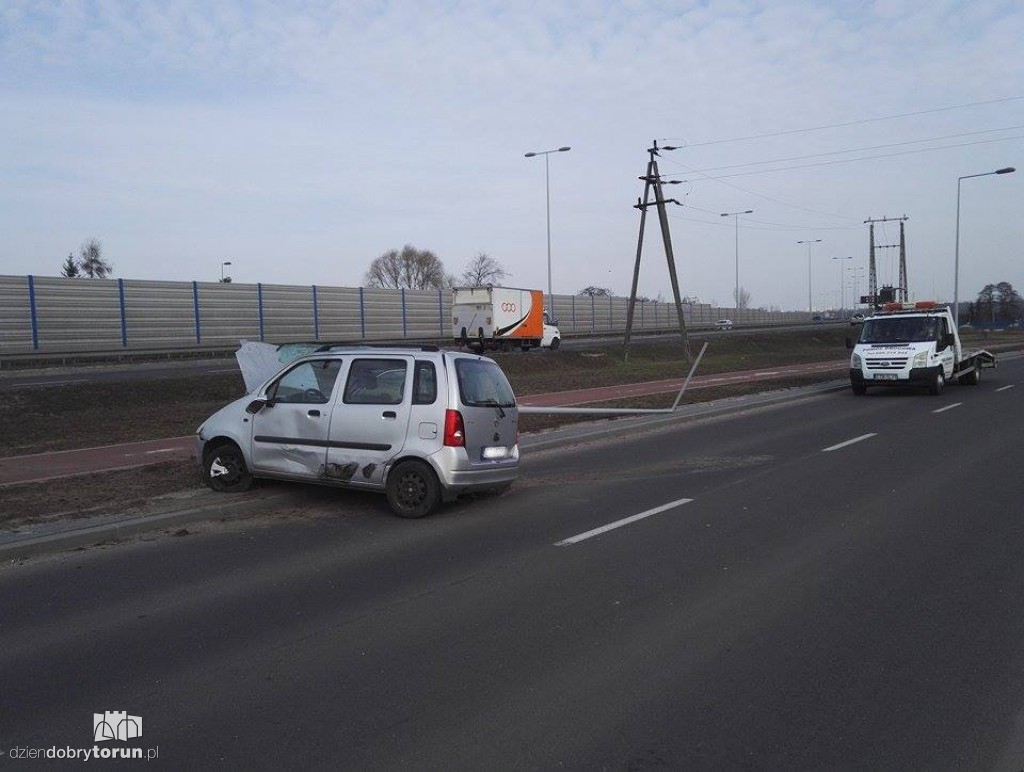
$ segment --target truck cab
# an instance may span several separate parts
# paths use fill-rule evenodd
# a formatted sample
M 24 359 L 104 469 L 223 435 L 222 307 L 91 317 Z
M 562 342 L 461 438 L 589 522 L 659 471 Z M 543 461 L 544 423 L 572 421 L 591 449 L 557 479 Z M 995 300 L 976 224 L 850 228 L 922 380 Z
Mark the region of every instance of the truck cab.
M 984 351 L 964 351 L 950 308 L 929 301 L 914 303 L 887 303 L 875 314 L 865 319 L 856 343 L 851 343 L 850 377 L 853 394 L 862 395 L 872 386 L 896 386 L 925 388 L 934 395 L 940 394 L 947 382 L 958 380 L 965 383 L 978 383 L 982 366 L 995 366 L 994 356 Z

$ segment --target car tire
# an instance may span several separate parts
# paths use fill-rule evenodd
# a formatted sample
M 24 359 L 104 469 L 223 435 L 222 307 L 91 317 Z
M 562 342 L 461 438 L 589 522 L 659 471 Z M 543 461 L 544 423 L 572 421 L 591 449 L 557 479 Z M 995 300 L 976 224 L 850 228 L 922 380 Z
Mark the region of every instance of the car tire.
M 981 369 L 980 365 L 976 364 L 970 373 L 966 374 L 962 379 L 962 383 L 975 386 L 979 384 L 981 379 Z
M 941 367 L 935 374 L 929 389 L 930 394 L 934 396 L 938 396 L 942 394 L 945 386 L 945 378 Z
M 557 350 L 560 345 L 560 339 L 556 337 L 557 338 L 553 338 L 550 344 L 550 350 Z
M 203 464 L 202 475 L 204 483 L 211 489 L 219 492 L 234 493 L 246 491 L 252 486 L 253 478 L 247 468 L 244 456 L 238 446 L 229 442 L 205 449 L 203 456 Z
M 441 500 L 441 491 L 440 484 L 433 470 L 424 461 L 408 460 L 399 463 L 388 474 L 386 485 L 386 495 L 388 503 L 393 513 L 404 518 L 415 519 L 425 517 L 436 510 Z
M 860 383 L 851 384 L 851 389 L 854 395 L 858 396 L 862 396 L 866 394 L 867 388 L 864 384 Z

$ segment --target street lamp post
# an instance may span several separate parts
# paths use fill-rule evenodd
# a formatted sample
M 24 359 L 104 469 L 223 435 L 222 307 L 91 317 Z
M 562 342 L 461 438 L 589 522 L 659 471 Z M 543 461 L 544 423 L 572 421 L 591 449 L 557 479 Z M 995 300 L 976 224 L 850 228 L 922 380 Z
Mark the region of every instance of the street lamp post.
M 853 293 L 853 305 L 855 306 L 860 303 L 859 288 L 859 280 L 864 273 L 865 268 L 861 267 L 856 268 L 849 268 L 847 269 L 852 280 L 850 286 Z
M 811 255 L 812 244 L 821 242 L 823 239 L 816 239 L 812 240 L 801 240 L 796 243 L 801 244 L 808 244 L 808 297 L 809 313 L 813 313 L 812 290 Z
M 223 283 L 225 280 L 225 273 L 224 271 L 225 267 L 233 265 L 231 261 L 226 261 L 221 263 L 221 276 L 220 281 Z
M 839 263 L 840 269 L 840 314 L 845 310 L 845 293 L 843 263 Z M 853 256 L 846 256 L 844 257 L 833 257 L 832 260 L 852 260 Z
M 568 146 L 564 146 L 553 150 L 530 152 L 525 153 L 525 157 L 529 158 L 544 155 L 545 163 L 546 197 L 547 229 L 547 267 L 548 289 L 548 300 L 549 314 L 552 320 L 554 319 L 552 280 L 551 245 L 550 202 L 549 169 L 549 164 L 548 157 L 551 153 L 560 152 L 566 152 L 572 149 Z
M 990 172 L 962 176 L 958 177 L 957 194 L 956 225 L 955 263 L 954 276 L 954 318 L 957 328 L 959 328 L 959 297 L 958 293 L 959 275 L 960 219 L 961 183 L 963 179 L 994 175 L 1000 175 L 1015 172 L 1015 167 L 1006 167 Z
M 739 314 L 740 304 L 739 260 L 738 239 L 738 221 L 739 215 L 753 213 L 752 209 L 733 212 L 725 212 L 720 214 L 721 217 L 734 217 L 735 229 L 735 303 L 737 314 Z M 739 318 L 736 323 L 740 323 Z

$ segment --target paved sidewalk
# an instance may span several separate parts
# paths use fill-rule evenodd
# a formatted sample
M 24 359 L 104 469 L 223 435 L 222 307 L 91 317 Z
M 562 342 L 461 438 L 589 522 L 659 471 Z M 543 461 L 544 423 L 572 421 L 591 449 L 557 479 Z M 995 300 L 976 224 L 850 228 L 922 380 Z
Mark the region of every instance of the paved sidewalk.
M 188 459 L 194 454 L 194 435 L 55 452 L 0 458 L 0 487 L 17 484 L 38 483 L 76 475 L 135 468 L 171 460 Z M 679 392 L 684 378 L 671 379 L 522 396 L 518 400 L 521 405 L 534 407 L 574 406 L 625 398 Z M 754 381 L 765 381 L 809 374 L 837 372 L 844 371 L 848 364 L 844 361 L 817 363 L 693 377 L 687 390 L 693 390 Z

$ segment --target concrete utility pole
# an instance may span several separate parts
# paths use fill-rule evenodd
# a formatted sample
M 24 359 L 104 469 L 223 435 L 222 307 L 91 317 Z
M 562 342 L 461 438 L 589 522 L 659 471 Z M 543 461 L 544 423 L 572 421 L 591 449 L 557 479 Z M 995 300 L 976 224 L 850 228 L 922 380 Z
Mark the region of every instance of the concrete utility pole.
M 684 353 L 687 363 L 692 359 L 673 252 L 666 208 L 667 203 L 680 204 L 676 199 L 664 199 L 662 184 L 678 184 L 678 181 L 662 182 L 656 159 L 662 151 L 671 151 L 678 148 L 674 146 L 666 146 L 659 148 L 655 140 L 652 147 L 648 149 L 649 159 L 645 176 L 639 178 L 645 181 L 643 198 L 634 205 L 641 213 L 638 244 L 627 314 L 627 321 L 624 342 L 624 360 L 628 361 L 631 332 L 633 323 L 647 208 L 652 205 L 657 207 L 663 242 L 677 313 Z M 650 203 L 650 194 L 653 189 L 655 201 Z

